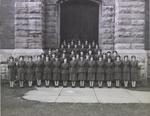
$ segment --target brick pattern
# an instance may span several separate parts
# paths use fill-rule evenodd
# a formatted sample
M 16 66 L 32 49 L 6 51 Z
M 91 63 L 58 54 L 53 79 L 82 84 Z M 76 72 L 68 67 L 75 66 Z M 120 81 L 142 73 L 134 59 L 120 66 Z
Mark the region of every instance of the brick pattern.
M 116 4 L 115 2 L 116 7 L 115 28 L 115 49 L 144 49 L 144 35 L 145 17 L 145 0 L 116 0 Z
M 44 25 L 43 8 L 44 8 L 43 1 L 41 0 L 28 0 L 20 1 L 22 0 L 17 0 L 15 4 L 15 48 L 20 48 L 37 49 L 42 48 L 43 40 L 43 29 Z

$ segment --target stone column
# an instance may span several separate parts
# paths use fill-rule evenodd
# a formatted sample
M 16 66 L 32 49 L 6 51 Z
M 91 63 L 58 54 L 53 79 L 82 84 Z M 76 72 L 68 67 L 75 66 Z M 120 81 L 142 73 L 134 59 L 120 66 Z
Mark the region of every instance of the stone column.
M 42 52 L 43 45 L 44 25 L 44 1 L 42 0 L 16 0 L 15 7 L 15 47 L 14 54 L 16 55 L 24 53 L 24 52 L 28 54 L 30 52 L 32 53 L 30 54 L 37 52 L 37 53 Z
M 114 35 L 115 19 L 115 4 L 114 0 L 102 0 L 101 4 L 102 6 L 101 10 L 102 8 L 101 14 L 102 12 L 100 19 L 99 18 L 101 25 L 100 23 L 101 27 L 99 28 L 100 32 L 98 32 L 102 34 L 101 35 L 99 39 L 101 42 L 100 41 L 103 50 L 113 50 L 114 48 Z
M 139 63 L 141 66 L 140 75 L 140 79 L 144 81 L 141 82 L 147 82 L 147 74 L 146 76 L 147 70 L 147 57 L 145 49 L 144 38 L 145 17 L 145 1 L 143 0 L 115 0 L 115 7 L 116 11 L 115 16 L 115 50 L 117 50 L 122 56 L 127 55 L 129 55 L 130 58 L 133 55 L 137 56 L 138 61 L 139 59 Z

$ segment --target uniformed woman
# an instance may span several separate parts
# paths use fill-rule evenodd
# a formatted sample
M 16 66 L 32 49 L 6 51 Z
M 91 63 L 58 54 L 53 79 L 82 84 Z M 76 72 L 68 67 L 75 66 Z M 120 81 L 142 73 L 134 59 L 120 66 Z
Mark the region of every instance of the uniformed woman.
M 120 86 L 120 82 L 122 75 L 122 66 L 121 57 L 120 56 L 116 56 L 116 61 L 114 63 L 114 77 L 116 85 L 116 87 L 119 87 Z
M 77 54 L 79 53 L 79 49 L 76 43 L 74 46 L 74 49 L 73 49 L 76 55 Z
M 11 89 L 12 88 L 14 87 L 14 82 L 16 79 L 16 64 L 13 57 L 11 57 L 9 58 L 8 67 L 8 76 Z
M 113 51 L 112 56 L 112 61 L 115 62 L 117 58 L 118 54 L 118 52 L 117 51 Z
M 34 79 L 34 78 L 35 65 L 34 62 L 31 60 L 33 59 L 32 56 L 29 56 L 28 59 L 28 61 L 26 65 L 27 67 L 27 76 L 26 80 L 28 81 L 28 86 L 31 87 Z
M 46 87 L 48 87 L 50 84 L 51 79 L 52 81 L 52 62 L 51 62 L 49 57 L 47 54 L 44 62 L 44 73 L 43 78 L 45 82 Z
M 123 67 L 123 76 L 124 86 L 127 87 L 128 87 L 128 84 L 130 80 L 130 62 L 128 58 L 128 56 L 124 56 Z
M 77 68 L 78 70 L 78 79 L 80 82 L 80 87 L 84 87 L 85 82 L 86 78 L 85 65 L 86 63 L 83 56 L 81 56 L 79 61 L 78 62 Z
M 67 85 L 69 78 L 69 63 L 67 62 L 67 58 L 65 58 L 63 63 L 61 65 L 61 77 L 63 82 L 63 86 L 66 87 L 67 87 Z
M 107 62 L 107 53 L 103 53 L 102 55 L 103 57 L 103 61 L 106 62 Z
M 72 60 L 70 62 L 70 66 L 69 71 L 70 75 L 70 79 L 72 87 L 75 87 L 76 86 L 77 76 L 77 61 L 75 60 L 75 56 L 72 56 Z
M 110 51 L 107 52 L 107 57 L 110 57 L 112 61 L 112 55 Z
M 101 87 L 103 86 L 103 82 L 105 78 L 105 61 L 104 61 L 102 56 L 101 55 L 98 59 L 96 68 L 97 70 L 96 69 L 97 74 L 96 72 L 96 77 L 98 82 L 98 86 Z
M 26 69 L 26 64 L 24 60 L 24 58 L 25 57 L 21 56 L 19 58 L 18 67 L 17 65 L 18 69 L 18 74 L 19 84 L 21 88 L 24 87 L 25 71 Z
M 37 86 L 41 86 L 42 75 L 44 73 L 42 72 L 44 67 L 43 65 L 43 61 L 41 60 L 41 56 L 39 55 L 38 54 L 37 59 L 35 66 L 35 77 L 37 82 Z
M 102 51 L 99 49 L 95 55 L 94 58 L 95 56 L 95 60 L 99 60 L 99 57 L 103 56 L 102 55 Z
M 90 57 L 90 61 L 88 63 L 88 74 L 87 79 L 89 82 L 90 87 L 94 87 L 95 76 L 96 70 L 95 72 L 96 68 L 96 63 L 93 58 L 94 57 Z
M 136 83 L 138 79 L 138 61 L 136 60 L 136 56 L 131 56 L 131 81 L 132 87 L 136 87 Z
M 61 64 L 58 58 L 58 56 L 56 56 L 55 61 L 53 63 L 53 78 L 55 87 L 58 87 L 59 85 L 60 79 L 60 75 L 61 69 L 60 71 Z
M 93 53 L 96 54 L 97 54 L 100 49 L 99 48 L 98 44 L 96 44 L 94 50 L 93 48 Z
M 111 62 L 111 58 L 109 57 L 108 56 L 107 61 L 105 67 L 105 71 L 107 84 L 108 87 L 111 87 L 112 83 L 113 73 L 113 63 Z

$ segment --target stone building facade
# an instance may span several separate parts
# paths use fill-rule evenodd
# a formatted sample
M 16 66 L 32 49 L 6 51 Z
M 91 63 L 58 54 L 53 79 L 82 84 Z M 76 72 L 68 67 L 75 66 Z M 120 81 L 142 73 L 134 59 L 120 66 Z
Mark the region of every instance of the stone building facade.
M 66 27 L 61 27 L 61 9 L 62 11 L 61 5 L 65 4 L 78 1 L 78 5 L 82 1 L 82 5 L 83 4 L 88 2 L 97 6 L 98 14 L 98 23 L 97 28 L 98 34 L 96 39 L 103 51 L 104 50 L 117 50 L 122 56 L 126 54 L 130 55 L 136 55 L 140 61 L 141 69 L 141 79 L 146 80 L 149 75 L 148 71 L 149 67 L 149 51 L 150 47 L 149 34 L 149 27 L 146 25 L 149 25 L 149 0 L 8 0 L 2 0 L 1 4 L 0 11 L 2 15 L 1 22 L 2 28 L 0 31 L 0 53 L 3 54 L 1 58 L 3 60 L 4 56 L 13 55 L 36 54 L 41 53 L 43 50 L 60 46 L 61 40 L 61 29 Z M 5 12 L 9 13 L 5 16 Z

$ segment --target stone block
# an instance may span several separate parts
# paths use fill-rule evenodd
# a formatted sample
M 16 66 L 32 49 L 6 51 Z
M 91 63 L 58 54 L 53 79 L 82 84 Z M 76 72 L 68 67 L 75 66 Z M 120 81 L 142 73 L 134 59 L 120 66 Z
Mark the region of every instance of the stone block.
M 29 34 L 28 31 L 22 30 L 17 30 L 19 31 L 16 30 L 15 34 L 16 38 L 17 36 L 22 37 L 28 37 Z
M 117 43 L 116 42 L 115 47 L 116 50 L 127 49 L 131 49 L 131 43 Z
M 142 49 L 143 50 L 145 48 L 144 43 L 132 43 L 131 46 L 132 49 Z

